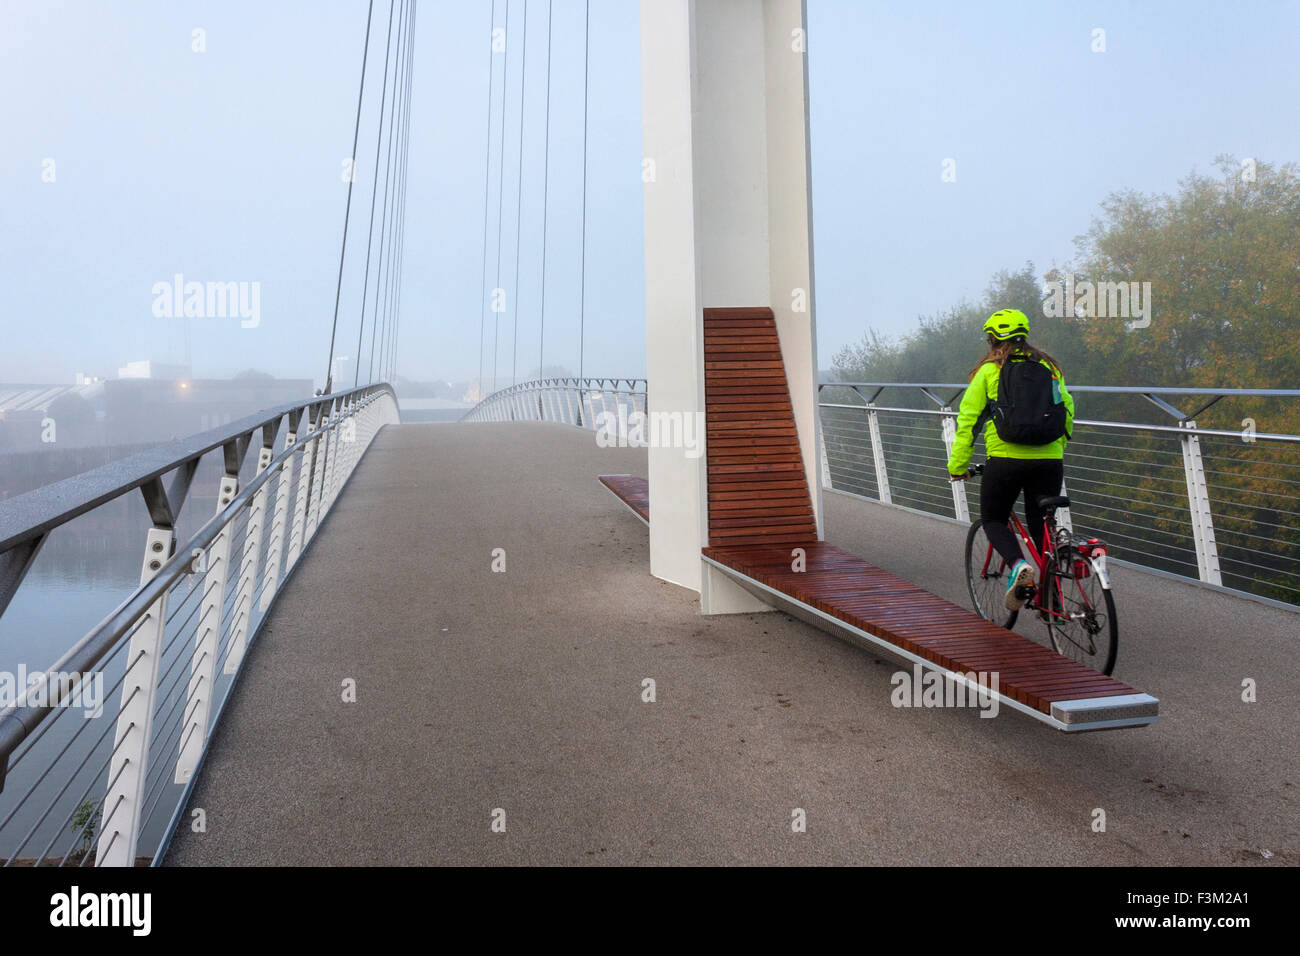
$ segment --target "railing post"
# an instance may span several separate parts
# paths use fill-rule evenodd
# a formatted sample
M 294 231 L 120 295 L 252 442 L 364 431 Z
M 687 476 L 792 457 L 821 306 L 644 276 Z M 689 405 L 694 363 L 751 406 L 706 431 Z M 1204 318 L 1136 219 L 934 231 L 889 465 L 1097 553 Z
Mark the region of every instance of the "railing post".
M 231 547 L 231 531 L 229 521 L 209 548 L 203 586 L 203 594 L 195 634 L 184 721 L 174 779 L 177 784 L 188 783 L 195 769 L 207 735 L 220 638 Z M 238 475 L 228 473 L 221 480 L 216 510 L 219 515 L 238 494 Z
M 312 527 L 313 536 L 317 527 L 326 514 L 331 503 L 330 492 L 332 484 L 333 467 L 336 456 L 338 443 L 336 411 L 337 400 L 331 400 L 326 409 L 323 420 L 325 431 L 321 438 L 324 443 L 323 463 L 320 472 L 320 491 Z
M 821 481 L 823 489 L 831 489 L 833 486 L 830 472 L 826 447 L 826 443 L 824 439 L 824 429 L 822 429 L 823 433 L 823 440 L 819 442 L 821 477 Z
M 285 574 L 287 575 L 297 561 L 305 542 L 306 520 L 309 492 L 311 485 L 312 459 L 311 454 L 312 444 L 302 446 L 303 467 L 297 470 L 297 487 L 291 531 L 286 559 Z M 307 428 L 308 434 L 315 430 L 315 423 L 309 410 Z
M 342 465 L 336 471 L 335 484 L 332 496 L 336 499 L 342 487 L 354 469 L 357 458 L 359 417 L 361 413 L 355 401 L 350 401 L 345 409 L 345 416 L 339 425 L 341 451 L 343 456 Z
M 323 490 L 324 471 L 329 434 L 326 432 L 313 439 L 313 464 L 310 476 L 308 506 L 304 536 L 304 545 L 312 539 L 317 528 L 321 512 L 321 497 Z M 322 403 L 313 423 L 313 431 L 320 429 L 325 423 L 327 412 L 325 407 Z
M 951 491 L 954 503 L 955 518 L 965 523 L 969 523 L 970 517 L 966 493 L 966 483 L 961 481 L 950 481 Z M 946 460 L 951 457 L 956 433 L 955 422 L 951 415 L 952 409 L 948 406 L 943 406 L 942 411 L 941 426 L 946 455 L 945 462 L 945 475 L 947 471 Z
M 273 601 L 276 591 L 288 517 L 288 505 L 292 492 L 297 455 L 291 453 L 282 465 L 278 477 L 274 512 L 270 529 L 271 535 L 268 544 L 267 557 L 258 605 L 260 611 L 265 612 Z M 285 450 L 292 449 L 295 444 L 299 418 L 291 417 L 285 441 Z
M 234 605 L 232 609 L 232 639 L 223 670 L 225 674 L 234 674 L 238 669 L 243 657 L 250 628 L 252 601 L 266 522 L 266 509 L 271 482 L 268 478 L 257 491 L 250 510 Z M 260 476 L 268 468 L 273 456 L 273 448 L 264 446 L 259 451 L 256 474 Z
M 127 669 L 122 682 L 122 700 L 115 729 L 113 757 L 110 762 L 108 788 L 103 804 L 101 829 L 96 852 L 96 866 L 134 866 L 143 806 L 159 668 L 169 595 L 166 590 L 151 607 L 133 634 L 128 648 Z M 174 528 L 155 526 L 148 531 L 140 582 L 142 587 L 154 577 L 171 555 L 175 542 Z
M 334 419 L 333 432 L 334 437 L 331 462 L 328 474 L 328 485 L 326 493 L 326 510 L 331 509 L 337 496 L 341 463 L 346 465 L 346 451 L 342 448 L 344 435 L 342 429 L 347 420 L 348 399 L 339 399 Z
M 1057 510 L 1056 515 L 1056 520 L 1059 527 L 1073 533 L 1072 515 L 1068 506 Z M 1068 497 L 1065 480 L 1063 479 L 1059 495 Z
M 1179 423 L 1186 432 L 1180 436 L 1186 479 L 1188 499 L 1200 580 L 1212 584 L 1221 585 L 1222 581 L 1211 509 L 1195 421 L 1187 420 Z
M 885 504 L 892 504 L 892 499 L 889 484 L 883 447 L 881 441 L 881 435 L 877 411 L 873 404 L 868 404 L 867 410 L 869 430 L 876 475 L 879 500 Z

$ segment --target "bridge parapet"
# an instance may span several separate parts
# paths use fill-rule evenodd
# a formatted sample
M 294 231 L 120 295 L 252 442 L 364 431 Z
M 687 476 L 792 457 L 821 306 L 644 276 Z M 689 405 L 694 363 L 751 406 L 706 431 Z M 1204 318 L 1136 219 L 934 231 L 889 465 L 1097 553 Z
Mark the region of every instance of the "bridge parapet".
M 128 865 L 157 858 L 172 833 L 246 651 L 276 597 L 376 433 L 398 419 L 393 389 L 382 382 L 274 408 L 191 438 L 173 442 L 0 503 L 0 615 L 8 605 L 49 536 L 81 515 L 140 490 L 152 524 L 146 538 L 138 589 L 45 671 L 23 682 L 14 701 L 0 713 L 0 858 L 8 865 Z M 177 524 L 201 461 L 210 454 L 220 460 L 221 475 L 215 514 L 185 541 L 178 541 Z M 261 440 L 255 464 L 244 461 L 255 440 Z
M 1300 415 L 1300 390 L 1164 388 L 1070 386 L 1082 413 L 1108 412 L 1102 417 L 1078 417 L 1065 455 L 1066 489 L 1072 506 L 1057 515 L 1069 528 L 1105 539 L 1115 559 L 1290 605 L 1300 604 L 1300 440 L 1295 424 Z M 892 382 L 824 382 L 819 385 L 819 408 L 824 438 L 821 471 L 826 488 L 967 523 L 978 508 L 978 489 L 948 481 L 946 465 L 955 435 L 956 408 L 965 384 L 912 384 Z M 1224 400 L 1240 429 L 1200 427 L 1196 419 Z M 1164 414 L 1154 424 L 1134 421 L 1138 407 L 1156 407 Z M 1286 430 L 1270 431 L 1256 427 L 1271 421 L 1290 425 Z
M 602 414 L 629 415 L 634 411 L 646 413 L 646 380 L 634 378 L 574 378 L 542 379 L 519 383 L 488 395 L 461 419 L 466 422 L 543 421 L 573 425 L 595 431 L 600 427 Z
M 1082 411 L 1097 417 L 1079 417 L 1066 452 L 1066 488 L 1073 504 L 1057 516 L 1068 527 L 1106 539 L 1116 560 L 1290 606 L 1300 605 L 1300 432 L 1300 390 L 1071 386 Z M 823 382 L 818 385 L 821 431 L 821 487 L 966 523 L 978 509 L 977 490 L 947 480 L 946 462 L 955 436 L 956 406 L 966 386 L 959 383 Z M 487 396 L 462 421 L 548 421 L 595 429 L 633 411 L 647 412 L 644 379 L 560 378 L 523 382 Z M 1241 428 L 1204 427 L 1196 421 L 1214 407 L 1231 409 Z M 1133 401 L 1161 410 L 1161 420 L 1145 423 L 1134 420 Z M 1271 421 L 1287 425 L 1279 431 L 1263 428 Z

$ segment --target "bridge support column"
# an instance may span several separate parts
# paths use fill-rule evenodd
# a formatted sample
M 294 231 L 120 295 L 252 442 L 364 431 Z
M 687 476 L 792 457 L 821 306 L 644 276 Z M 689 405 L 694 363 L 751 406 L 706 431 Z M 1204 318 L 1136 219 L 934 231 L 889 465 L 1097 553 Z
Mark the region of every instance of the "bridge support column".
M 647 352 L 649 423 L 653 430 L 656 415 L 678 416 L 692 425 L 706 426 L 703 309 L 718 307 L 770 307 L 774 313 L 807 483 L 819 534 L 821 530 L 820 432 L 817 413 L 807 101 L 806 20 L 803 0 L 641 0 Z M 703 613 L 722 613 L 767 607 L 726 577 L 708 570 L 699 553 L 709 542 L 707 457 L 700 450 L 652 442 L 649 452 L 651 574 L 700 592 Z

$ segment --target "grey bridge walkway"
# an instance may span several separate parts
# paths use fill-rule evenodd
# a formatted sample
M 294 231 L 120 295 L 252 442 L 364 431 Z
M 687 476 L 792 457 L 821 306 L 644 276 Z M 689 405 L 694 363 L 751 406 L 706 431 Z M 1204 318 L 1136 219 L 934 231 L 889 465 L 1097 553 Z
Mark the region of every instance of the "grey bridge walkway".
M 1135 570 L 1114 569 L 1122 630 L 1117 675 L 1161 696 L 1163 720 L 1139 731 L 1067 737 L 1006 710 L 991 721 L 970 710 L 894 709 L 889 676 L 901 668 L 780 613 L 701 618 L 693 594 L 649 576 L 646 528 L 596 482 L 598 473 L 645 473 L 644 451 L 597 448 L 592 434 L 556 424 L 391 425 L 379 435 L 271 612 L 230 701 L 189 807 L 206 811 L 206 833 L 181 825 L 167 860 L 170 865 L 434 863 L 1012 863 L 1087 864 L 1300 863 L 1300 765 L 1292 723 L 1300 682 L 1295 643 L 1300 616 Z M 965 605 L 957 525 L 827 492 L 828 540 Z M 1258 680 L 1259 703 L 1241 703 L 1241 681 Z M 793 808 L 807 811 L 807 833 L 791 833 Z M 1107 832 L 1091 832 L 1093 808 L 1106 810 Z M 656 681 L 657 702 L 641 702 L 643 678 Z M 493 548 L 505 549 L 506 573 L 492 572 Z M 343 702 L 342 683 L 356 680 L 356 703 Z M 496 808 L 505 810 L 505 833 L 490 829 Z

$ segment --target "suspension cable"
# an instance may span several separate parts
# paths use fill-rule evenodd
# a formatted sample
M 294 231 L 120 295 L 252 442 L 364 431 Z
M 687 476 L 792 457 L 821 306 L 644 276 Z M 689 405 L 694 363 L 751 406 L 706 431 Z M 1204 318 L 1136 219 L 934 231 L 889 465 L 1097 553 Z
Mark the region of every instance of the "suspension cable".
M 390 0 L 382 91 L 373 170 L 372 197 L 370 211 L 361 314 L 361 319 L 358 336 L 358 343 L 355 355 L 354 387 L 358 386 L 364 328 L 365 307 L 367 299 L 373 235 L 374 216 L 379 176 L 379 162 L 383 133 L 383 116 L 387 98 L 389 57 L 392 40 L 393 13 L 397 0 Z
M 585 257 L 586 235 L 587 182 L 588 118 L 589 32 L 590 0 L 586 4 L 584 43 L 584 98 L 583 121 L 583 160 L 581 240 L 580 291 L 580 336 L 579 381 L 583 378 L 585 337 Z
M 503 65 L 502 100 L 500 138 L 500 150 L 498 200 L 498 233 L 495 292 L 500 290 L 501 245 L 503 210 L 504 143 L 506 110 L 505 95 L 508 82 L 508 67 L 511 42 L 509 27 L 510 0 L 506 0 L 505 37 L 505 59 Z M 494 304 L 494 359 L 492 385 L 492 390 L 496 391 L 499 345 L 499 320 L 500 314 Z
M 546 282 L 547 221 L 549 193 L 548 188 L 549 162 L 549 123 L 552 55 L 551 40 L 552 36 L 551 23 L 553 11 L 553 0 L 548 0 L 547 45 L 546 89 L 544 152 L 543 211 L 542 234 L 541 283 L 539 321 L 539 378 L 544 376 L 544 325 Z
M 329 393 L 332 388 L 332 379 L 335 341 L 349 221 L 352 189 L 355 178 L 355 161 L 361 115 L 369 40 L 373 11 L 373 0 L 369 0 L 366 30 L 363 45 L 363 59 L 354 130 L 354 138 L 349 160 L 352 165 L 349 170 L 347 198 L 345 208 L 345 221 L 342 239 L 334 310 L 326 378 L 325 393 Z
M 490 19 L 489 42 L 488 103 L 485 136 L 485 164 L 483 201 L 484 217 L 483 223 L 482 274 L 480 287 L 481 305 L 479 364 L 479 374 L 477 384 L 480 400 L 483 396 L 484 349 L 485 341 L 485 320 L 487 304 L 486 285 L 486 262 L 488 238 L 488 200 L 489 196 L 492 94 L 495 71 L 493 61 L 494 52 L 493 47 L 494 37 L 496 0 L 492 0 Z
M 394 130 L 393 121 L 397 97 L 397 81 L 400 58 L 402 31 L 408 4 L 403 2 L 399 15 L 399 23 L 394 71 L 394 88 L 395 94 L 390 103 L 387 156 L 385 166 L 385 198 L 381 214 L 380 245 L 379 256 L 376 274 L 376 289 L 374 307 L 372 314 L 372 336 L 368 374 L 371 382 L 375 381 L 376 336 L 382 317 L 379 310 L 379 295 L 382 282 L 386 231 L 387 225 L 392 166 L 392 150 Z
M 520 243 L 522 231 L 522 187 L 524 122 L 526 98 L 527 10 L 527 6 L 525 1 L 521 65 L 518 158 L 516 220 L 516 243 L 512 311 L 513 319 L 512 368 L 511 385 L 517 384 L 517 359 L 519 304 L 519 273 Z
M 418 11 L 418 0 L 412 0 L 411 41 L 408 47 L 406 113 L 404 124 L 402 166 L 400 177 L 401 191 L 397 270 L 398 276 L 396 289 L 393 331 L 390 341 L 389 381 L 395 380 L 398 336 L 400 329 L 402 286 L 405 246 L 405 227 L 407 219 L 407 197 L 410 144 L 410 129 L 413 93 L 413 55 L 415 32 L 414 24 Z
M 385 275 L 384 291 L 383 322 L 381 327 L 378 365 L 381 378 L 387 380 L 389 343 L 393 332 L 393 290 L 397 274 L 396 252 L 399 229 L 402 153 L 405 141 L 405 112 L 409 91 L 406 83 L 413 31 L 414 0 L 407 0 L 407 15 L 404 51 L 399 57 L 395 73 L 398 94 L 396 99 L 397 117 L 394 133 L 398 144 L 393 162 L 392 174 L 393 180 L 391 211 L 392 215 L 387 243 L 388 270 Z
M 386 196 L 387 232 L 380 250 L 381 262 L 386 265 L 382 283 L 383 304 L 380 313 L 379 342 L 376 355 L 376 370 L 382 380 L 385 376 L 386 345 L 391 323 L 391 288 L 393 276 L 394 245 L 397 225 L 397 196 L 401 146 L 397 145 L 390 153 L 390 163 Z M 390 144 L 400 144 L 401 137 L 400 118 L 405 96 L 403 81 L 405 56 L 409 46 L 412 0 L 405 0 L 405 25 L 399 33 L 398 54 L 394 68 L 395 97 L 393 103 L 394 113 L 390 120 Z M 377 288 L 377 305 L 380 292 Z

